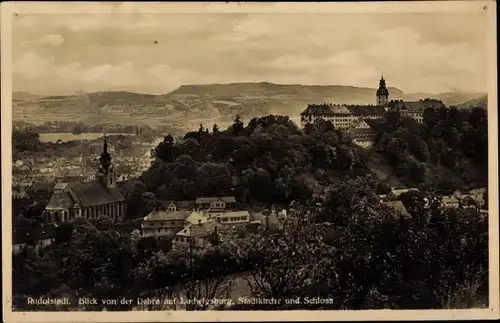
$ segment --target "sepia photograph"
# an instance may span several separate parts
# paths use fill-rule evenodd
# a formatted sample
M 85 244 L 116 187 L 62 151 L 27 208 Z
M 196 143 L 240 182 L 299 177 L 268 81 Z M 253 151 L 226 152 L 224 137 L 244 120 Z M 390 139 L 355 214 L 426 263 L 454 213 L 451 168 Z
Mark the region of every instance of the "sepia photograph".
M 48 3 L 2 3 L 2 246 L 4 320 L 10 322 L 114 321 L 341 320 L 495 318 L 499 317 L 496 5 L 494 1 L 397 1 L 387 2 L 305 3 Z

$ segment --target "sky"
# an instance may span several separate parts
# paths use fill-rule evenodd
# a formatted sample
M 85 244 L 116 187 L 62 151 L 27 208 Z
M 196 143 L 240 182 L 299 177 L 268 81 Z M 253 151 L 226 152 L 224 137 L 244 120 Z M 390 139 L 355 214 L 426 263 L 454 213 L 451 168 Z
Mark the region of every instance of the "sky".
M 486 58 L 487 26 L 486 13 L 405 13 L 391 14 L 369 13 L 325 13 L 321 14 L 281 13 L 141 14 L 27 14 L 14 17 L 12 34 L 13 76 L 13 90 L 40 94 L 60 95 L 97 91 L 120 90 L 147 93 L 167 93 L 184 84 L 198 84 L 244 82 L 270 82 L 284 84 L 346 85 L 365 87 L 377 87 L 379 78 L 383 73 L 389 87 L 396 87 L 407 93 L 425 92 L 434 93 L 453 91 L 487 92 Z

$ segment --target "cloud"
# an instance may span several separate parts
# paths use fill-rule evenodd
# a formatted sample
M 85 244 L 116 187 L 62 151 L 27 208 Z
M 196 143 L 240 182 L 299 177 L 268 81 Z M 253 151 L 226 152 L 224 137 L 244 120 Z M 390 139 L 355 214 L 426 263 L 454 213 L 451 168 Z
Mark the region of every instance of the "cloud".
M 60 65 L 55 64 L 53 57 L 43 57 L 34 53 L 28 53 L 16 59 L 13 65 L 14 83 L 15 87 L 21 84 L 30 91 L 38 93 L 73 93 L 77 91 L 86 91 L 91 92 L 105 90 L 125 90 L 158 93 L 171 91 L 185 82 L 192 83 L 198 80 L 209 81 L 206 77 L 188 69 L 176 69 L 164 64 L 153 65 L 146 69 L 137 67 L 133 62 L 107 63 L 85 66 L 79 62 L 72 62 Z M 44 82 L 44 80 L 51 80 L 51 82 Z
M 64 40 L 64 39 L 61 35 L 57 34 L 50 34 L 40 39 L 40 43 L 49 45 L 53 47 L 59 46 Z
M 28 52 L 15 59 L 13 63 L 13 72 L 18 75 L 24 78 L 29 79 L 33 79 L 42 78 L 47 70 L 50 66 L 53 61 L 53 57 L 47 58 L 42 57 L 32 52 Z
M 27 91 L 40 92 L 37 87 L 43 87 L 52 93 L 114 89 L 148 92 L 166 92 L 182 84 L 248 81 L 267 81 L 281 83 L 337 84 L 375 87 L 382 72 L 387 76 L 389 86 L 396 86 L 406 92 L 443 91 L 453 88 L 479 90 L 486 85 L 485 73 L 486 69 L 484 31 L 476 22 L 451 15 L 419 15 L 277 14 L 237 14 L 194 15 L 184 14 L 84 15 L 24 16 L 14 28 L 16 34 L 14 48 L 16 85 Z M 467 32 L 456 32 L 453 26 L 458 26 Z

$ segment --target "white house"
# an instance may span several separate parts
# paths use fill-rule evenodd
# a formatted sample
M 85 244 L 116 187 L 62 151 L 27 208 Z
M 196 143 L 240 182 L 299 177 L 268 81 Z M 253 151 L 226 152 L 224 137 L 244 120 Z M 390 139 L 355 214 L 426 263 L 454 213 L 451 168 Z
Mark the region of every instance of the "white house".
M 176 211 L 170 212 L 153 210 L 148 216 L 144 217 L 143 221 L 141 225 L 142 235 L 145 236 L 154 236 L 173 235 L 175 234 L 184 228 L 185 220 L 189 216 L 189 212 L 185 211 Z
M 445 195 L 441 197 L 441 199 L 442 203 L 445 208 L 458 208 L 460 204 L 460 202 L 458 198 L 456 196 L 452 195 Z
M 215 214 L 214 217 L 218 222 L 225 225 L 238 224 L 249 223 L 251 219 L 250 220 L 250 215 L 248 211 L 232 211 L 234 212 L 229 212 L 219 213 Z
M 211 246 L 213 241 L 218 235 L 217 231 L 219 224 L 215 221 L 211 220 L 209 221 L 201 222 L 201 221 L 197 224 L 192 224 L 187 226 L 183 229 L 177 233 L 172 243 L 172 249 L 186 249 L 190 248 L 195 251 Z

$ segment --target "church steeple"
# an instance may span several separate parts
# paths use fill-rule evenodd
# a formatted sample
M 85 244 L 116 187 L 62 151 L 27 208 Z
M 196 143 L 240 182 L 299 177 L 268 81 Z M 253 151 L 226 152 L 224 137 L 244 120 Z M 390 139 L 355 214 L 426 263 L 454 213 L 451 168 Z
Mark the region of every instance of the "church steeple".
M 113 171 L 113 167 L 111 161 L 111 156 L 108 151 L 108 145 L 107 141 L 106 134 L 104 134 L 104 139 L 103 150 L 100 156 L 99 161 L 100 159 L 100 164 L 98 173 L 98 177 L 101 182 L 107 187 L 114 187 L 116 184 L 115 175 Z
M 386 83 L 384 78 L 382 74 L 379 84 L 379 87 L 376 93 L 376 101 L 378 106 L 384 106 L 388 104 L 388 101 L 389 93 L 386 87 Z

